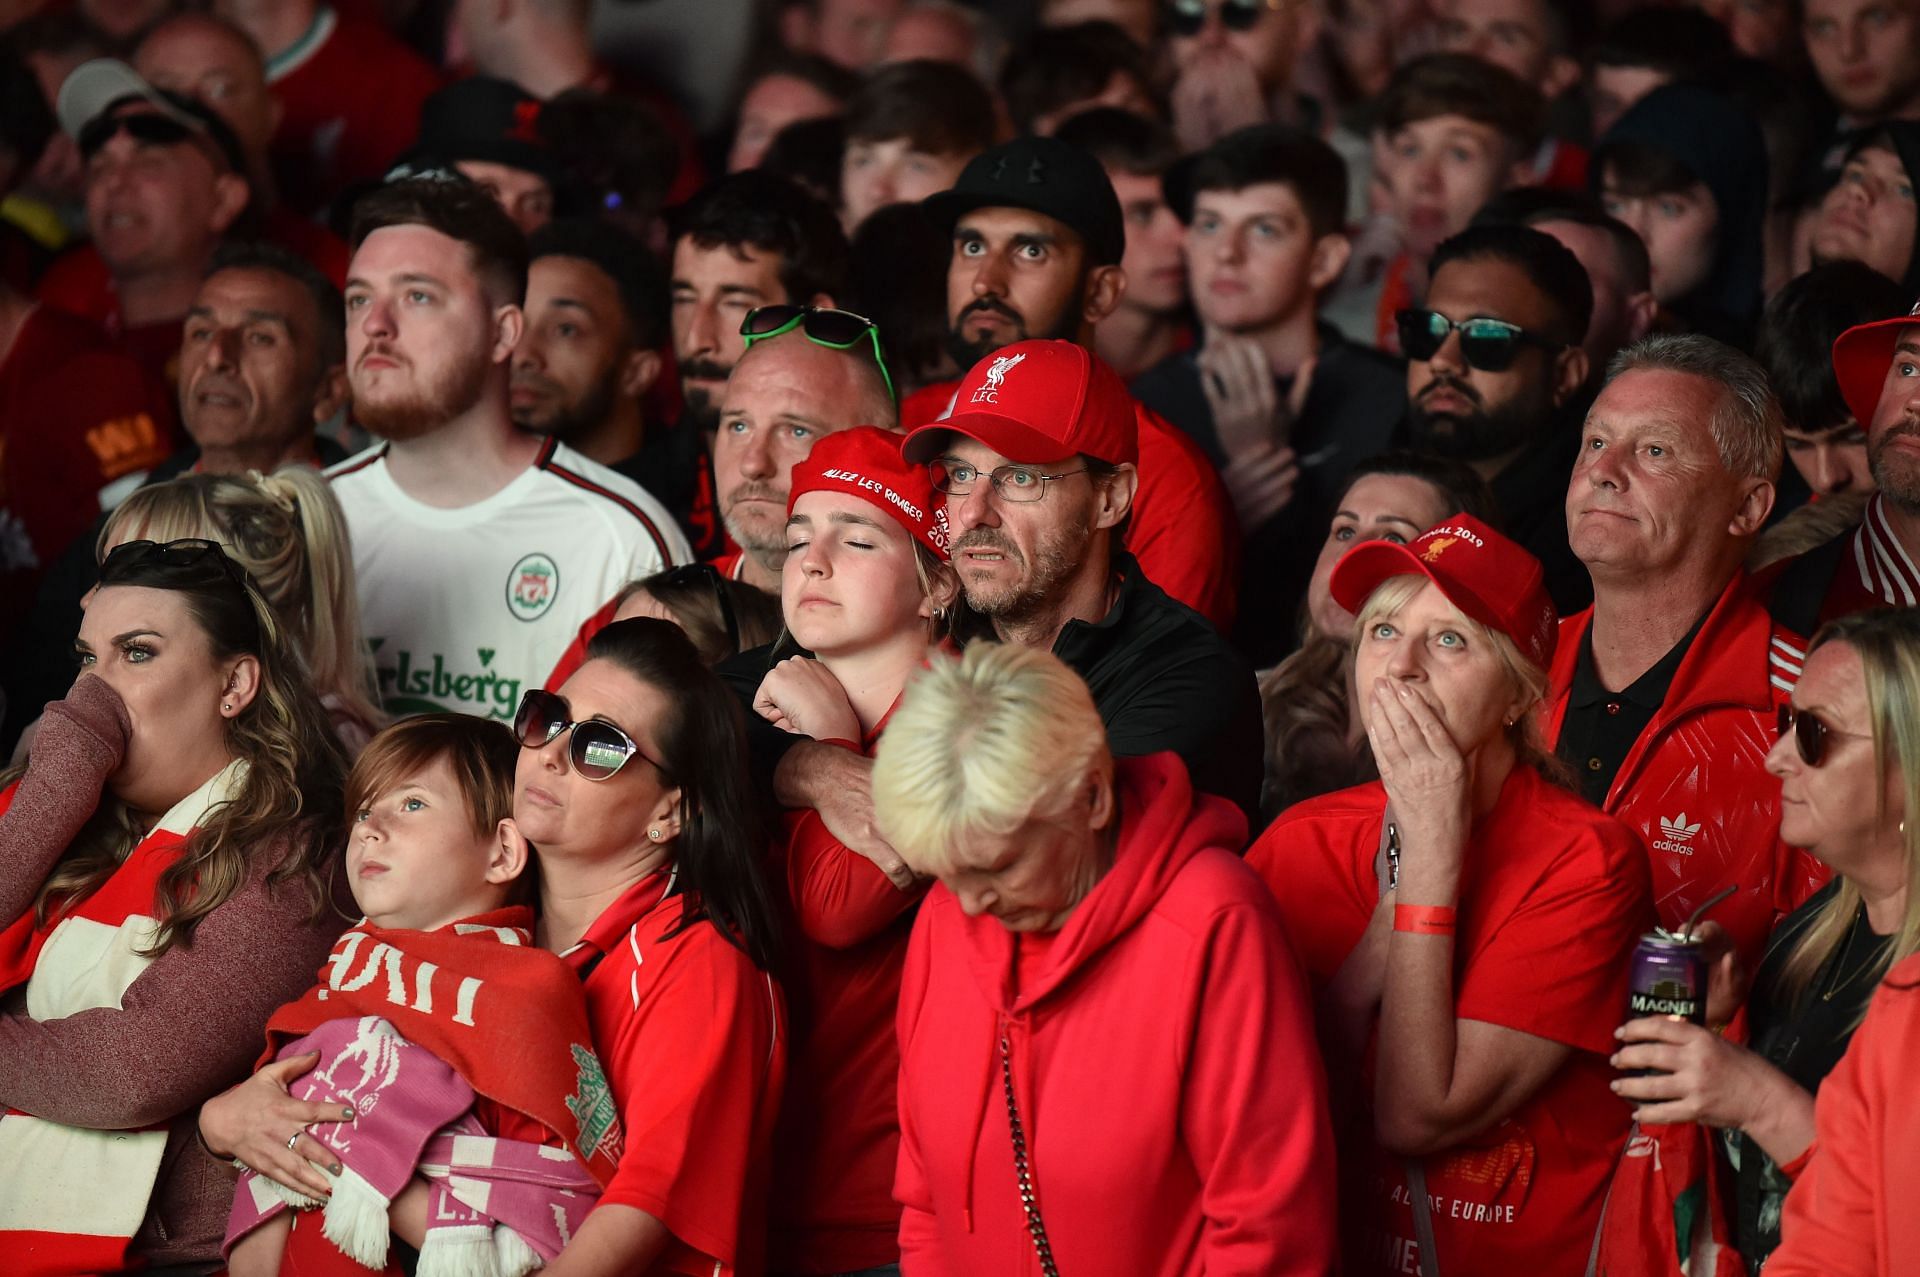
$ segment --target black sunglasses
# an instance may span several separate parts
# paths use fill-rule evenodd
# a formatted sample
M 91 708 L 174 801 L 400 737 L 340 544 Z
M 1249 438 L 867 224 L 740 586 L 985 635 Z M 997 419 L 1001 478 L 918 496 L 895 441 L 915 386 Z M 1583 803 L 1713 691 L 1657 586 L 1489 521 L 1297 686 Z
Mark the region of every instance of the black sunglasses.
M 523 748 L 537 749 L 545 747 L 563 733 L 572 730 L 567 753 L 571 766 L 584 779 L 597 782 L 613 777 L 635 756 L 642 757 L 665 775 L 666 767 L 643 752 L 630 736 L 614 724 L 601 719 L 570 720 L 568 702 L 556 695 L 538 689 L 526 691 L 514 722 L 514 735 Z
M 138 568 L 154 565 L 177 569 L 211 568 L 244 591 L 251 585 L 244 568 L 230 557 L 218 542 L 202 538 L 183 538 L 163 543 L 142 539 L 122 543 L 109 552 L 101 562 L 99 575 L 101 584 L 110 584 Z
M 1207 10 L 1206 0 L 1170 0 L 1165 9 L 1165 18 L 1168 28 L 1173 34 L 1186 37 L 1197 35 L 1204 27 Z M 1219 9 L 1221 24 L 1230 31 L 1248 31 L 1258 22 L 1264 10 L 1279 7 L 1279 0 L 1224 0 Z
M 702 585 L 711 590 L 716 600 L 727 636 L 730 651 L 737 653 L 740 649 L 740 639 L 737 621 L 724 577 L 715 566 L 709 563 L 695 563 L 677 566 L 659 574 L 658 581 L 665 587 L 679 589 Z
M 1461 357 L 1470 368 L 1491 373 L 1503 372 L 1511 367 L 1523 345 L 1557 353 L 1563 346 L 1508 322 L 1485 317 L 1475 317 L 1456 322 L 1436 311 L 1423 309 L 1402 309 L 1395 316 L 1402 352 L 1408 359 L 1424 362 L 1436 355 L 1451 332 L 1459 331 Z
M 1783 703 L 1777 709 L 1777 730 L 1779 738 L 1784 739 L 1792 731 L 1799 757 L 1805 766 L 1817 768 L 1824 763 L 1829 737 L 1853 737 L 1866 738 L 1868 734 L 1844 731 L 1829 725 L 1811 711 L 1798 711 L 1790 704 Z
M 96 117 L 82 128 L 78 137 L 78 146 L 83 159 L 90 159 L 114 137 L 123 132 L 139 143 L 168 146 L 194 140 L 195 131 L 170 116 L 149 111 L 117 115 L 107 114 Z

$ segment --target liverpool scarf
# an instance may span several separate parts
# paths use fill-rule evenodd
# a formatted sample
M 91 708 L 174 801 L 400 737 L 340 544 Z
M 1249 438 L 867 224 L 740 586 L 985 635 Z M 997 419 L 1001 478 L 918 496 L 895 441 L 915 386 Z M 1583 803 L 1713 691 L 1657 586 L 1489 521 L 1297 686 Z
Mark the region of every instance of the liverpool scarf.
M 28 1277 L 121 1271 L 136 1264 L 130 1247 L 147 1214 L 167 1141 L 167 1124 L 131 1131 L 81 1129 L 10 1110 L 0 1115 L 0 1250 L 7 1273 Z M 143 953 L 158 933 L 155 905 L 159 877 L 176 861 L 210 810 L 235 795 L 245 775 L 245 763 L 236 760 L 168 811 L 105 883 L 85 899 L 67 904 L 37 924 L 31 910 L 0 931 L 0 995 L 25 986 L 26 1013 L 36 1021 L 52 1021 L 95 1008 L 119 1007 L 123 994 L 153 961 Z M 13 802 L 14 788 L 0 796 L 0 814 Z
M 467 1240 L 482 1250 L 493 1222 L 560 1220 L 560 1245 L 618 1165 L 620 1142 L 615 1106 L 592 1047 L 584 1002 L 577 980 L 562 961 L 530 945 L 531 913 L 509 908 L 428 933 L 357 926 L 339 939 L 313 991 L 275 1014 L 268 1027 L 271 1053 L 283 1056 L 320 1050 L 323 1061 L 292 1088 L 304 1098 L 352 1104 L 362 1116 L 353 1123 L 321 1124 L 311 1130 L 345 1165 L 327 1207 L 326 1235 L 351 1256 L 375 1267 L 385 1259 L 387 1202 L 420 1170 L 434 1169 L 435 1219 L 453 1220 L 458 1200 L 471 1208 Z M 242 1184 L 229 1224 L 228 1245 L 274 1212 L 275 1196 L 257 1181 Z M 451 1126 L 478 1094 L 513 1130 L 485 1132 L 477 1125 Z M 517 1133 L 560 1146 L 561 1157 L 518 1139 L 474 1139 Z M 464 1135 L 455 1158 L 452 1143 L 429 1143 L 458 1128 Z M 549 1258 L 548 1238 L 538 1229 L 525 1239 Z M 492 1180 L 493 1187 L 462 1194 L 462 1186 Z M 438 1242 L 458 1240 L 450 1230 Z

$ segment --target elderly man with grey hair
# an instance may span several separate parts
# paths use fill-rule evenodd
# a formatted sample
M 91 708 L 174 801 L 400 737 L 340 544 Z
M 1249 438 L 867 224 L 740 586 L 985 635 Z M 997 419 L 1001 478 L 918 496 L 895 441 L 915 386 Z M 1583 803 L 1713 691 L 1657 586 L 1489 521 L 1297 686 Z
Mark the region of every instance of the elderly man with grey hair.
M 1708 952 L 1716 965 L 1728 951 L 1752 972 L 1777 921 L 1813 894 L 1827 878 L 1819 864 L 1779 839 L 1780 786 L 1764 765 L 1804 658 L 1805 639 L 1775 624 L 1740 565 L 1772 508 L 1783 455 L 1783 414 L 1761 367 L 1747 356 L 1703 336 L 1646 337 L 1617 355 L 1587 416 L 1566 499 L 1570 546 L 1592 576 L 1595 602 L 1588 611 L 1562 620 L 1546 707 L 1548 737 L 1586 796 L 1638 832 L 1649 854 L 1657 923 L 1675 931 L 1715 898 Z M 1635 1131 L 1658 1155 L 1622 1158 L 1610 1198 L 1647 1204 L 1607 1230 L 1605 1245 L 1684 1252 L 1693 1238 L 1675 1238 L 1672 1205 L 1713 1157 L 1709 1131 L 1695 1124 L 1662 1124 Z

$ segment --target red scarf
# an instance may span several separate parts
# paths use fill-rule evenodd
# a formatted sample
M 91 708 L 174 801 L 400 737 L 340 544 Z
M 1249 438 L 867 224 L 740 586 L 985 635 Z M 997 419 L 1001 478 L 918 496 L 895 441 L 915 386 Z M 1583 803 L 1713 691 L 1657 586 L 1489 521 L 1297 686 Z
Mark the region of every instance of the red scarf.
M 137 1265 L 131 1244 L 145 1220 L 167 1142 L 168 1122 L 131 1132 L 79 1129 L 9 1109 L 0 1119 L 0 1249 L 6 1273 L 28 1277 L 120 1271 Z M 236 792 L 245 774 L 244 763 L 232 763 L 169 811 L 97 890 L 52 912 L 39 924 L 30 910 L 0 931 L 0 994 L 25 986 L 27 1016 L 46 1022 L 97 1008 L 118 1007 L 126 990 L 153 961 L 142 953 L 157 934 L 156 895 L 159 878 L 177 859 L 210 809 Z M 0 819 L 12 805 L 17 785 L 0 795 Z
M 517 906 L 481 915 L 430 932 L 377 928 L 364 921 L 341 936 L 309 993 L 278 1010 L 268 1023 L 269 1046 L 260 1063 L 270 1062 L 282 1047 L 330 1020 L 371 1015 L 389 1020 L 402 1036 L 443 1060 L 480 1095 L 539 1124 L 570 1149 L 603 1187 L 611 1179 L 622 1151 L 617 1108 L 595 1053 L 580 983 L 562 960 L 531 944 L 532 912 Z

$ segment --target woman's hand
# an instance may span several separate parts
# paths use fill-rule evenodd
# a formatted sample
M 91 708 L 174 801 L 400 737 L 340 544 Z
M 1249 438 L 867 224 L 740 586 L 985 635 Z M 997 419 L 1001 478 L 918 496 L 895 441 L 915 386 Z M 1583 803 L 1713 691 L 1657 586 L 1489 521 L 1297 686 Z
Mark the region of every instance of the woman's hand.
M 768 671 L 754 698 L 754 711 L 783 730 L 822 741 L 837 740 L 859 742 L 863 736 L 858 719 L 840 682 L 817 660 L 798 656 L 785 659 Z
M 329 1183 L 316 1167 L 323 1166 L 337 1174 L 341 1168 L 331 1151 L 305 1131 L 312 1125 L 354 1120 L 354 1111 L 341 1105 L 299 1100 L 289 1094 L 290 1084 L 313 1068 L 319 1059 L 318 1051 L 269 1064 L 245 1080 L 203 1104 L 199 1116 L 199 1134 L 208 1151 L 218 1157 L 235 1159 L 287 1188 L 322 1199 L 330 1195 Z
M 119 694 L 98 674 L 82 673 L 63 699 L 46 705 L 35 741 L 34 762 L 57 767 L 70 780 L 84 774 L 103 781 L 120 767 L 125 758 L 134 730 L 129 710 Z
M 1444 901 L 1422 898 L 1427 893 L 1409 890 L 1410 879 L 1419 880 L 1422 887 L 1430 886 L 1429 870 L 1439 874 L 1450 888 L 1456 886 L 1459 863 L 1470 824 L 1467 763 L 1443 722 L 1417 691 L 1403 681 L 1376 678 L 1366 718 L 1369 741 L 1402 839 L 1401 894 L 1412 904 L 1452 903 L 1450 891 Z
M 1777 1098 L 1780 1086 L 1794 1087 L 1791 1081 L 1758 1055 L 1688 1021 L 1656 1016 L 1632 1020 L 1615 1031 L 1624 1045 L 1609 1060 L 1615 1068 L 1659 1070 L 1646 1076 L 1618 1078 L 1609 1084 L 1615 1093 L 1635 1104 L 1633 1117 L 1644 1126 L 1696 1122 L 1719 1128 L 1746 1128 Z
M 1739 959 L 1730 937 L 1719 923 L 1707 920 L 1694 927 L 1694 937 L 1702 946 L 1702 954 L 1708 973 L 1707 1024 L 1717 1029 L 1730 1023 L 1746 1002 L 1752 979 Z

